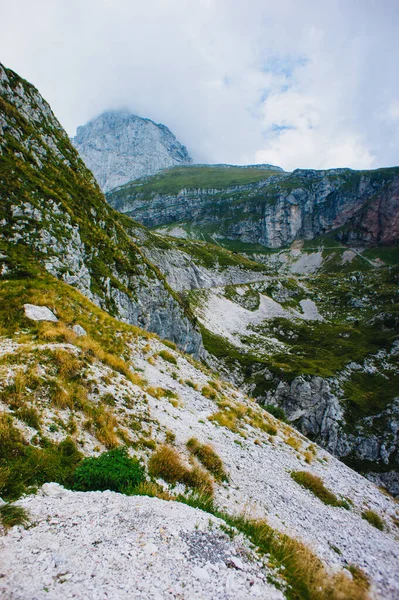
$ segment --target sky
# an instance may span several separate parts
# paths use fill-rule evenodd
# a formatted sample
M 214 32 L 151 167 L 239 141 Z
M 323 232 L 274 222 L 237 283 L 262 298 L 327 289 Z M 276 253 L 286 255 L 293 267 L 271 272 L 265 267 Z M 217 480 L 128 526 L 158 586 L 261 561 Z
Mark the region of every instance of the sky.
M 285 169 L 346 167 L 366 169 L 399 164 L 399 0 L 121 0 L 2 0 L 1 12 L 0 61 L 36 86 L 72 137 L 76 128 L 107 109 L 128 108 L 136 114 L 166 124 L 187 148 L 195 162 L 243 164 L 264 163 L 279 165 Z

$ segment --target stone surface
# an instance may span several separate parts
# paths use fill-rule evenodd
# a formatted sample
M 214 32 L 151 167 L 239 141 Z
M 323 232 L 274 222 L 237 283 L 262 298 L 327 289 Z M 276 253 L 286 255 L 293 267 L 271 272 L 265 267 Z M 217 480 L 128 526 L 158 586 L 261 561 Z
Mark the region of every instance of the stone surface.
M 145 119 L 126 111 L 108 111 L 95 118 L 85 125 L 78 127 L 76 136 L 72 140 L 87 166 L 94 174 L 101 188 L 105 192 L 141 177 L 151 175 L 162 169 L 178 165 L 190 164 L 192 161 L 185 147 L 180 144 L 170 130 L 162 124 L 157 124 L 149 119 Z
M 87 334 L 84 328 L 78 324 L 75 324 L 72 329 L 73 329 L 73 331 L 78 337 L 82 337 L 87 335 Z
M 274 572 L 255 562 L 256 555 L 242 539 L 230 540 L 220 527 L 224 523 L 201 511 L 179 503 L 144 497 L 129 497 L 109 492 L 74 493 L 67 490 L 61 499 L 52 497 L 43 498 L 30 496 L 20 503 L 30 511 L 35 523 L 34 529 L 24 530 L 13 529 L 3 540 L 0 549 L 1 572 L 0 597 L 9 599 L 40 600 L 47 598 L 60 599 L 75 597 L 93 600 L 97 598 L 150 600 L 172 598 L 179 600 L 210 600 L 217 598 L 228 600 L 242 600 L 253 599 L 284 600 L 284 594 L 266 581 L 265 574 Z M 246 555 L 247 567 L 246 571 L 235 571 L 234 584 L 228 584 L 231 570 L 223 564 L 229 554 L 238 551 Z M 205 534 L 213 548 L 212 558 L 205 552 L 192 552 L 192 543 Z M 254 590 L 254 579 L 258 582 Z
M 30 304 L 24 304 L 24 308 L 25 316 L 30 319 L 36 321 L 46 321 L 57 322 L 58 318 L 54 314 L 48 307 L 44 306 L 38 306 Z

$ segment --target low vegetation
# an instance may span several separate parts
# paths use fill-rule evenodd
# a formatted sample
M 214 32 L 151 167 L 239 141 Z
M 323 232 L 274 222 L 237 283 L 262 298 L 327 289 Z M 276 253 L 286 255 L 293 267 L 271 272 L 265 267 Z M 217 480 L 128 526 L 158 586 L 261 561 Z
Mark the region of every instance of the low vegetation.
M 177 360 L 174 354 L 166 350 L 163 350 L 159 352 L 159 356 L 164 360 L 174 365 L 177 365 Z
M 216 508 L 210 498 L 197 496 L 187 498 L 179 497 L 180 500 L 196 508 L 200 508 L 224 520 L 227 526 L 244 534 L 257 548 L 262 555 L 267 555 L 269 564 L 273 566 L 284 568 L 284 577 L 285 583 L 284 594 L 288 600 L 369 600 L 368 590 L 369 586 L 368 578 L 358 567 L 350 565 L 348 569 L 353 577 L 348 576 L 342 571 L 331 574 L 325 568 L 322 562 L 309 548 L 299 541 L 275 530 L 264 520 L 251 519 L 244 515 L 234 516 Z
M 181 456 L 176 449 L 166 444 L 159 447 L 152 455 L 147 466 L 151 477 L 161 478 L 168 483 L 175 484 L 179 482 L 184 484 L 201 493 L 209 496 L 213 496 L 213 480 L 207 472 L 196 464 L 190 468 L 183 461 Z
M 135 487 L 144 482 L 145 478 L 145 472 L 143 467 L 138 460 L 129 456 L 126 447 L 119 447 L 95 457 L 85 458 L 76 469 L 73 476 L 73 489 L 82 491 L 107 490 L 130 494 Z
M 203 444 L 195 438 L 190 438 L 186 445 L 191 454 L 197 458 L 202 464 L 217 480 L 226 481 L 229 479 L 224 468 L 223 462 L 213 448 L 213 447 L 207 444 Z
M 22 507 L 12 504 L 6 503 L 0 506 L 0 523 L 2 527 L 6 530 L 14 526 L 24 526 L 28 525 L 29 521 L 29 515 L 27 511 Z
M 368 522 L 369 524 L 382 531 L 384 530 L 384 523 L 382 519 L 379 514 L 369 508 L 361 513 L 362 518 Z
M 351 508 L 346 500 L 341 500 L 331 491 L 325 486 L 321 478 L 307 471 L 293 471 L 291 474 L 292 479 L 297 483 L 310 491 L 324 503 L 324 504 L 347 509 Z

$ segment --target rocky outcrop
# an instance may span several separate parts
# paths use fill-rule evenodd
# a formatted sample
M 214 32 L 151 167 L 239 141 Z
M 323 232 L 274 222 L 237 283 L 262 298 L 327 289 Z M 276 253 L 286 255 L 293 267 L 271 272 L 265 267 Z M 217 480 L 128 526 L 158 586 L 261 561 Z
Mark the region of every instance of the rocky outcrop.
M 108 206 L 91 173 L 85 166 L 49 107 L 34 87 L 0 65 L 0 104 L 1 108 L 0 167 L 0 205 L 1 273 L 26 272 L 27 266 L 24 262 L 29 256 L 39 261 L 49 273 L 75 287 L 102 308 L 121 319 L 146 328 L 177 343 L 179 347 L 198 356 L 203 352 L 201 336 L 186 310 L 175 295 L 158 269 L 152 265 L 133 241 L 115 212 Z M 129 228 L 134 229 L 136 225 L 129 220 Z
M 283 409 L 289 422 L 294 425 L 303 433 L 338 457 L 357 467 L 373 481 L 385 487 L 394 495 L 399 495 L 399 398 L 394 399 L 391 405 L 385 410 L 375 415 L 358 420 L 352 427 L 348 426 L 343 403 L 344 397 L 337 378 L 328 379 L 300 376 L 289 382 L 281 381 L 274 392 L 269 394 L 268 401 Z
M 193 236 L 212 231 L 215 237 L 261 244 L 273 248 L 284 246 L 297 239 L 310 240 L 318 236 L 333 232 L 344 242 L 373 245 L 397 243 L 399 236 L 399 167 L 369 171 L 353 171 L 349 169 L 335 169 L 322 171 L 306 170 L 297 170 L 292 173 L 269 173 L 264 180 L 253 183 L 220 188 L 210 187 L 192 188 L 189 182 L 176 193 L 159 193 L 156 185 L 151 191 L 151 180 L 145 182 L 145 193 L 137 185 L 126 186 L 107 195 L 108 202 L 118 210 L 131 216 L 146 226 L 157 227 L 173 224 L 194 228 Z
M 190 164 L 192 161 L 185 147 L 181 145 L 171 131 L 164 125 L 155 123 L 149 119 L 143 119 L 126 110 L 105 112 L 85 125 L 78 127 L 76 135 L 72 140 L 88 168 L 93 172 L 101 188 L 105 192 L 123 184 L 141 177 L 151 175 L 161 170 L 172 166 Z

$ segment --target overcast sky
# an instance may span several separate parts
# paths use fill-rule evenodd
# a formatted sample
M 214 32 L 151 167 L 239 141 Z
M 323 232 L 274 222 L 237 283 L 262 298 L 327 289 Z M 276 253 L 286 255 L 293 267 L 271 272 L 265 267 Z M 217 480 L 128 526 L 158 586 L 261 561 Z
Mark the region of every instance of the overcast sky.
M 77 128 L 106 109 L 127 107 L 137 114 L 166 124 L 185 145 L 196 162 L 225 162 L 239 164 L 266 162 L 279 165 L 286 169 L 339 167 L 372 168 L 399 164 L 399 0 L 55 0 L 3 0 L 1 10 L 0 60 L 35 85 L 51 105 L 56 115 L 71 136 Z

